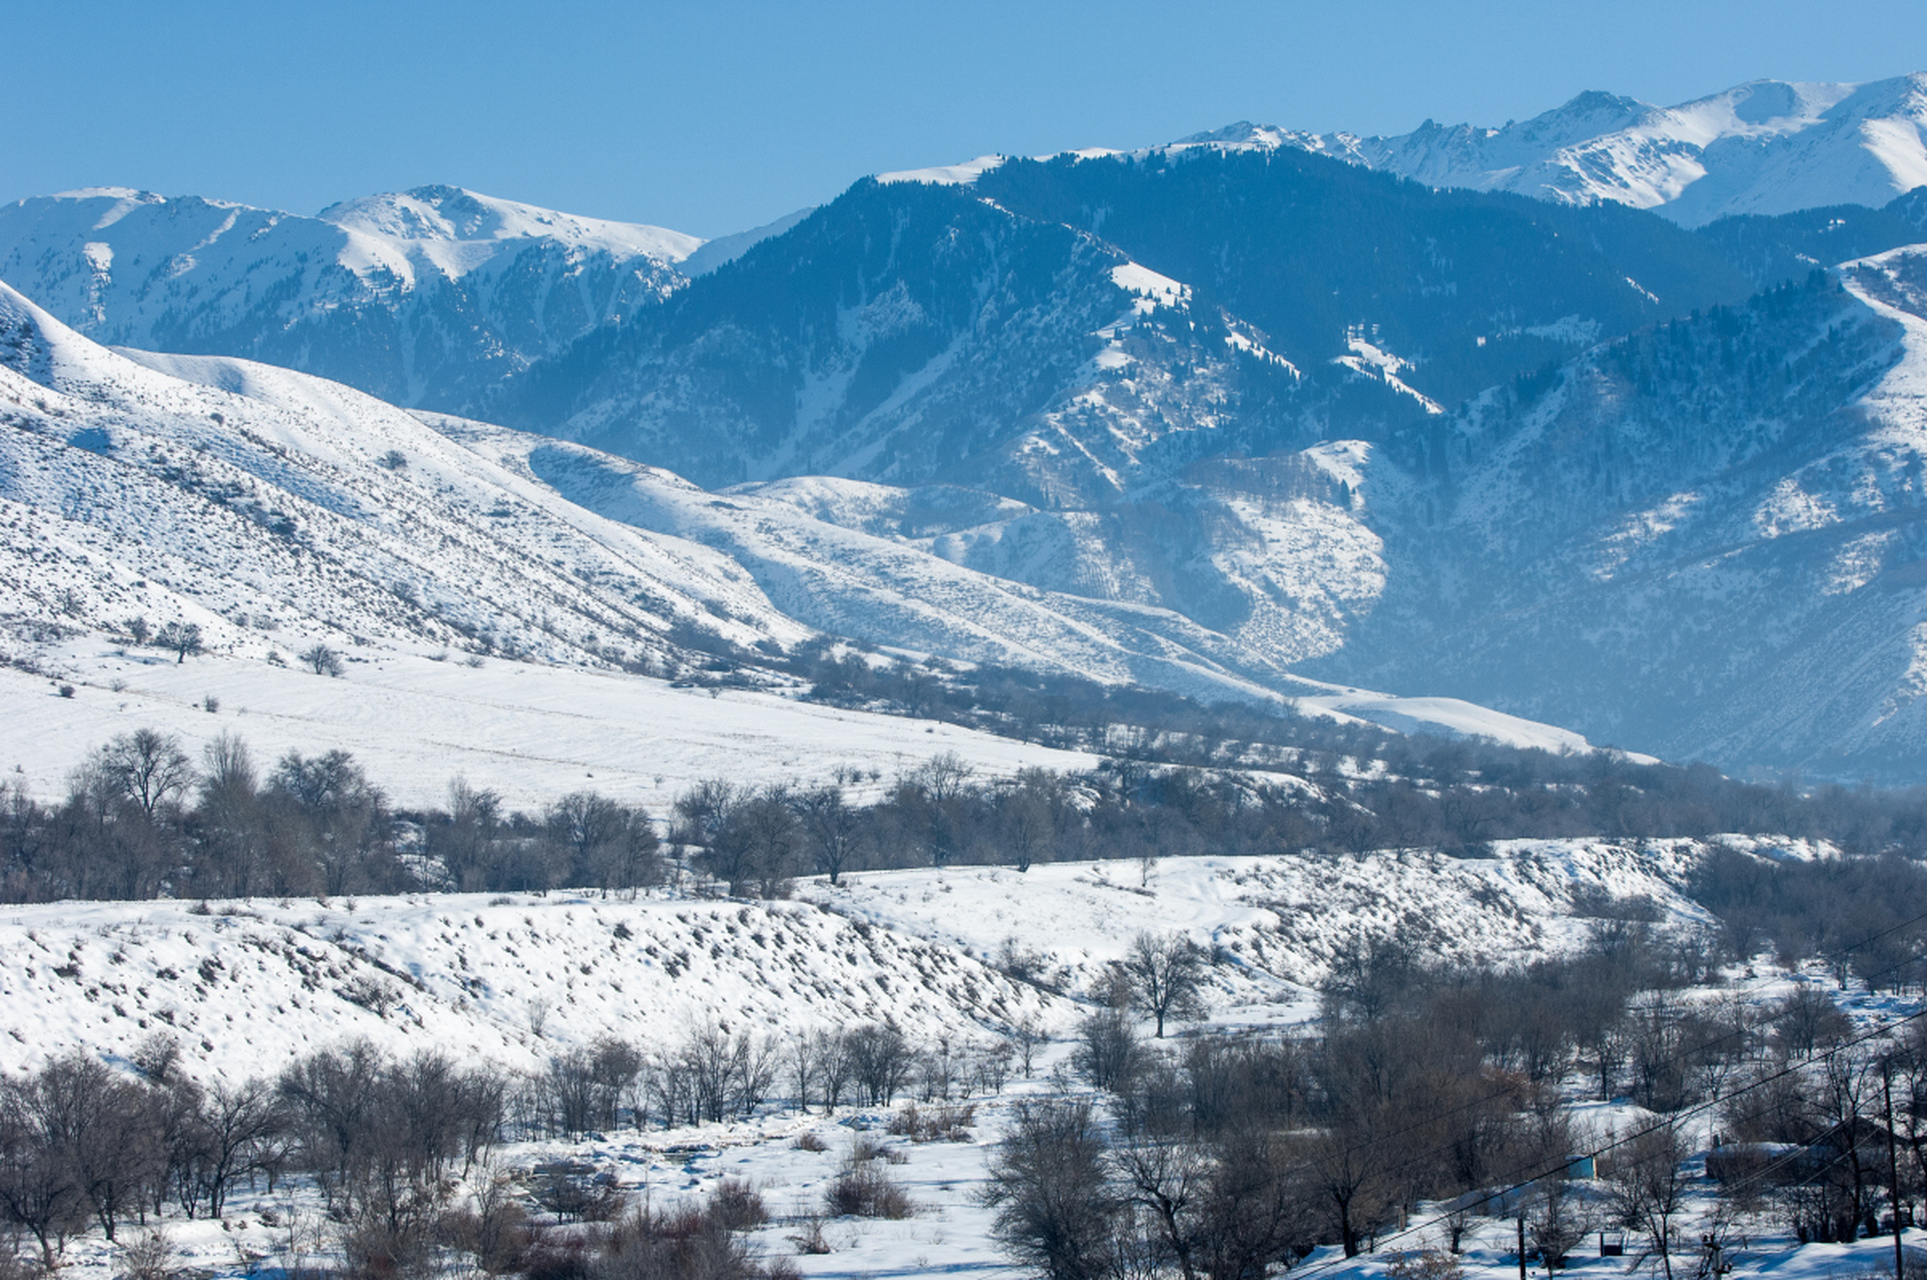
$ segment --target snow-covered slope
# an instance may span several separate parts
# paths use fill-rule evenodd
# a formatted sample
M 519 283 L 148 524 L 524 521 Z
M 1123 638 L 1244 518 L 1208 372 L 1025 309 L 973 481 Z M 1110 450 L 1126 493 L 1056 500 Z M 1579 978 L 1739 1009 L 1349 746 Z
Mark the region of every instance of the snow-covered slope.
M 660 228 L 582 218 L 440 185 L 347 201 L 310 218 L 195 197 L 170 198 L 115 187 L 78 191 L 0 206 L 0 278 L 25 288 L 50 310 L 98 341 L 147 349 L 245 356 L 320 374 L 405 405 L 459 406 L 515 370 L 597 326 L 660 300 L 685 280 L 674 266 L 701 246 L 700 239 Z
M 838 887 L 810 881 L 800 902 L 753 905 L 645 895 L 637 902 L 568 895 L 485 900 L 475 895 L 216 903 L 208 913 L 178 902 L 10 907 L 0 926 L 0 1070 L 20 1067 L 72 1046 L 125 1058 L 147 1035 L 176 1034 L 205 1074 L 231 1077 L 273 1070 L 309 1049 L 361 1036 L 396 1052 L 431 1047 L 521 1070 L 541 1066 L 551 1054 L 615 1030 L 662 1051 L 707 1021 L 767 1033 L 889 1019 L 914 1038 L 992 1038 L 1031 1016 L 1063 1033 L 1078 1007 L 999 971 L 1012 962 L 1070 994 L 1090 994 L 1139 932 L 1183 932 L 1212 952 L 1208 999 L 1219 1022 L 1300 1020 L 1341 949 L 1383 941 L 1408 943 L 1431 960 L 1509 964 L 1575 950 L 1589 938 L 1587 913 L 1610 901 L 1647 903 L 1669 927 L 1705 923 L 1705 913 L 1681 892 L 1706 847 L 1687 840 L 1626 845 L 1573 840 L 1505 843 L 1491 859 L 1456 861 L 1431 854 L 1386 853 L 1351 860 L 1309 857 L 1169 859 L 1145 871 L 1135 863 L 1041 864 L 1022 876 L 1005 867 L 860 873 Z
M 1335 437 L 1372 438 L 1602 336 L 1747 294 L 1750 286 L 1715 246 L 1659 219 L 1621 208 L 1557 210 L 1462 192 L 1436 192 L 1295 151 L 1278 155 L 1214 154 L 1180 164 L 1122 156 L 1011 162 L 966 177 L 865 182 L 663 302 L 533 365 L 472 415 L 567 438 L 675 471 L 709 487 L 822 473 L 901 485 L 970 484 L 1055 509 L 1099 507 L 1158 484 L 1202 456 L 1267 453 Z
M 309 757 L 334 749 L 348 752 L 398 806 L 413 810 L 446 808 L 453 779 L 496 792 L 507 809 L 536 813 L 571 791 L 592 790 L 665 817 L 676 798 L 703 781 L 722 777 L 749 786 L 821 783 L 837 772 L 871 775 L 848 790 L 866 798 L 940 753 L 951 753 L 983 777 L 1007 777 L 1026 767 L 1070 771 L 1094 767 L 1097 759 L 908 716 L 882 715 L 799 702 L 782 691 L 705 688 L 634 675 L 524 662 L 465 662 L 371 646 L 345 651 L 346 675 L 336 680 L 290 665 L 212 653 L 184 662 L 97 633 L 30 645 L 12 639 L 7 656 L 30 662 L 33 671 L 0 667 L 0 774 L 47 802 L 64 796 L 69 770 L 113 737 L 146 727 L 172 734 L 195 760 L 218 734 L 236 735 L 263 764 L 295 751 Z
M 1563 203 L 1611 201 L 1654 210 L 1687 226 L 1700 226 L 1729 214 L 1772 214 L 1838 204 L 1880 205 L 1927 182 L 1927 72 L 1863 84 L 1755 81 L 1677 106 L 1659 107 L 1608 93 L 1588 92 L 1534 118 L 1496 128 L 1428 122 L 1408 135 L 1364 137 L 1342 132 L 1318 135 L 1243 123 L 1184 139 L 1166 151 L 1212 148 L 1248 149 L 1298 147 L 1434 185 L 1508 191 Z
M 1211 1000 L 1217 1020 L 1288 1018 L 1330 977 L 1334 956 L 1359 944 L 1396 943 L 1440 962 L 1506 966 L 1578 949 L 1589 936 L 1585 912 L 1605 901 L 1648 903 L 1672 926 L 1704 923 L 1707 913 L 1682 892 L 1706 847 L 1688 840 L 1633 843 L 1549 840 L 1500 842 L 1489 859 L 1453 859 L 1430 851 L 1388 851 L 1357 858 L 1289 855 L 1268 858 L 1172 857 L 1147 868 L 1133 862 L 1038 864 L 1022 874 L 1006 867 L 865 873 L 837 887 L 813 880 L 801 889 L 805 898 L 856 918 L 953 946 L 984 960 L 1028 955 L 1032 972 L 1057 975 L 1069 989 L 1086 992 L 1141 933 L 1181 932 L 1212 953 Z M 1738 847 L 1753 848 L 1751 839 L 1727 837 Z
M 237 1079 L 277 1070 L 303 1053 L 359 1037 L 400 1055 L 430 1049 L 518 1070 L 540 1069 L 554 1053 L 614 1032 L 666 1052 L 705 1024 L 764 1035 L 888 1019 L 919 1040 L 944 1035 L 990 1039 L 1029 1016 L 1060 1027 L 1068 1021 L 1068 1003 L 1018 983 L 953 949 L 800 905 L 648 899 L 632 902 L 568 897 L 485 900 L 472 894 L 319 902 L 242 901 L 200 915 L 183 902 L 12 907 L 0 928 L 0 1069 L 14 1070 L 75 1047 L 124 1060 L 149 1035 L 172 1033 L 191 1056 L 196 1076 Z
M 374 641 L 433 652 L 454 647 L 599 666 L 661 667 L 676 651 L 663 635 L 680 621 L 745 643 L 792 643 L 809 633 L 774 609 L 737 566 L 713 552 L 595 518 L 494 459 L 458 445 L 405 412 L 337 384 L 244 361 L 207 357 L 130 357 L 100 348 L 0 285 L 0 501 L 5 503 L 7 608 L 15 625 L 106 627 L 134 615 L 197 623 L 212 650 L 256 658 L 320 641 L 344 648 Z
M 918 505 L 917 495 L 844 481 L 819 480 L 814 514 L 783 494 L 710 494 L 672 475 L 538 436 L 398 409 L 336 384 L 242 360 L 106 351 L 0 285 L 0 649 L 23 667 L 0 678 L 0 699 L 16 717 L 1 765 L 21 764 L 33 791 L 48 796 L 89 748 L 140 723 L 157 723 L 193 743 L 234 729 L 267 753 L 345 747 L 410 803 L 433 804 L 456 772 L 533 806 L 593 775 L 604 787 L 660 807 L 692 781 L 717 774 L 785 780 L 849 763 L 887 775 L 948 749 L 997 774 L 1028 765 L 1079 767 L 1089 761 L 943 727 L 795 706 L 770 693 L 729 693 L 725 705 L 633 673 L 676 676 L 714 662 L 704 646 L 776 653 L 823 631 L 944 658 L 987 661 L 1250 701 L 1306 693 L 1343 715 L 1329 688 L 1289 677 L 1288 657 L 1322 650 L 1345 625 L 1346 591 L 1368 601 L 1379 584 L 1368 535 L 1318 487 L 1280 493 L 1235 558 L 1254 596 L 1299 583 L 1300 596 L 1225 632 L 1199 624 L 1147 594 L 1033 586 L 971 566 L 973 541 L 1002 545 L 1058 519 L 980 493 L 957 496 L 954 523 L 912 538 L 861 527 L 857 508 Z M 127 645 L 127 624 L 200 626 L 207 654 L 183 666 Z M 1528 741 L 1556 731 L 1418 705 L 1403 724 L 1471 725 Z M 300 655 L 319 644 L 346 655 L 353 690 L 301 669 Z M 1325 531 L 1349 528 L 1360 547 L 1352 576 L 1321 583 L 1319 569 L 1339 565 Z M 1042 568 L 1033 576 L 1076 578 L 1077 565 Z M 1090 546 L 1085 569 L 1118 563 Z
M 1348 647 L 1314 665 L 1321 675 L 1407 689 L 1419 684 L 1676 759 L 1910 781 L 1927 761 L 1926 666 L 1927 534 L 1927 252 L 1894 250 L 1821 279 L 1598 349 L 1535 382 L 1496 391 L 1400 440 L 1374 458 L 1392 484 L 1380 490 L 1370 523 L 1386 539 L 1387 591 Z

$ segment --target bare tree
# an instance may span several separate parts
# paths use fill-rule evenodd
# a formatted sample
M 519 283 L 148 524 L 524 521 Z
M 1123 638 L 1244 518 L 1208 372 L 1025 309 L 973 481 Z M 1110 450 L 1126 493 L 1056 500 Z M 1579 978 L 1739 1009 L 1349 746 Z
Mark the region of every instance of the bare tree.
M 279 1141 L 287 1130 L 287 1116 L 272 1084 L 257 1077 L 233 1086 L 219 1081 L 204 1090 L 188 1090 L 190 1162 L 180 1175 L 192 1180 L 210 1217 L 221 1216 L 227 1195 L 238 1179 L 277 1168 L 282 1152 Z
M 1112 1274 L 1121 1201 L 1106 1175 L 1106 1148 L 1088 1102 L 1023 1101 L 1016 1104 L 1013 1126 L 990 1163 L 982 1200 L 995 1211 L 992 1234 L 1015 1259 L 1052 1280 L 1099 1280 Z
M 1042 769 L 1025 769 L 1018 775 L 1017 786 L 1004 793 L 998 802 L 998 831 L 1004 854 L 1019 872 L 1025 872 L 1038 860 L 1048 858 L 1056 828 L 1054 803 L 1057 781 Z
M 1125 1013 L 1118 1008 L 1103 1008 L 1081 1020 L 1078 1029 L 1078 1039 L 1072 1056 L 1073 1066 L 1096 1086 L 1119 1094 L 1128 1089 L 1144 1066 L 1145 1050 Z
M 169 799 L 186 791 L 196 780 L 195 770 L 175 737 L 151 728 L 143 728 L 116 737 L 98 753 L 100 763 L 126 796 L 136 804 L 150 821 L 154 820 L 158 809 Z
M 1189 1016 L 1202 1009 L 1200 989 L 1205 967 L 1205 954 L 1190 938 L 1178 932 L 1159 936 L 1147 932 L 1138 934 L 1120 966 L 1129 986 L 1133 1004 L 1153 1016 L 1156 1026 L 1155 1038 L 1163 1038 L 1166 1018 Z
M 67 1239 L 86 1222 L 86 1203 L 79 1184 L 53 1144 L 37 1124 L 22 1086 L 13 1081 L 0 1082 L 0 1212 L 10 1224 L 32 1235 L 40 1249 L 42 1267 L 52 1275 Z
M 908 1077 L 914 1056 L 906 1040 L 896 1028 L 883 1023 L 870 1023 L 853 1029 L 845 1035 L 845 1045 L 850 1061 L 850 1077 L 864 1091 L 871 1105 L 887 1105 Z
M 340 653 L 323 643 L 318 642 L 298 655 L 301 661 L 315 674 L 333 677 L 339 677 L 344 674 L 345 666 Z
M 1673 1280 L 1669 1243 L 1672 1220 L 1681 1210 L 1690 1183 L 1681 1167 L 1688 1154 L 1679 1126 L 1667 1122 L 1639 1134 L 1616 1153 L 1610 1172 L 1610 1204 L 1622 1224 L 1644 1230 L 1652 1242 L 1646 1257 L 1659 1257 L 1666 1280 Z
M 841 1104 L 850 1084 L 852 1063 L 847 1034 L 832 1028 L 813 1033 L 816 1046 L 817 1071 L 826 1114 L 833 1113 L 836 1107 Z
M 1042 1022 L 1033 1014 L 1027 1014 L 1011 1025 L 1011 1040 L 1016 1048 L 1025 1078 L 1032 1078 L 1034 1058 L 1038 1049 L 1051 1040 Z
M 838 884 L 840 876 L 855 858 L 863 830 L 862 813 L 847 803 L 842 788 L 832 783 L 793 794 L 791 800 L 801 824 L 805 845 L 817 870 L 827 875 L 832 886 Z
M 194 656 L 202 652 L 204 647 L 202 631 L 197 623 L 168 622 L 157 632 L 154 638 L 158 646 L 177 653 L 177 664 L 183 664 L 187 656 Z
M 566 850 L 570 860 L 569 883 L 600 888 L 605 898 L 611 889 L 632 890 L 654 879 L 658 842 L 647 814 L 639 809 L 632 809 L 595 792 L 584 791 L 567 794 L 550 806 L 544 818 L 549 835 Z
M 792 1033 L 787 1043 L 786 1065 L 789 1071 L 793 1102 L 799 1112 L 808 1114 L 812 1089 L 820 1079 L 822 1066 L 820 1053 L 821 1033 L 813 1031 L 798 1031 Z

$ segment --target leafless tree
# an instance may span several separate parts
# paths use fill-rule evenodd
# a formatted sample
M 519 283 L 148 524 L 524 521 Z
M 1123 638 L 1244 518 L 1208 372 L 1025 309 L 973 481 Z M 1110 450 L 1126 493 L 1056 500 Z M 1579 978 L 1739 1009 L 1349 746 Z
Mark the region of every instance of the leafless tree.
M 795 793 L 790 799 L 801 824 L 805 846 L 816 869 L 827 876 L 832 885 L 838 884 L 842 873 L 851 866 L 857 854 L 864 829 L 863 814 L 848 804 L 841 786 L 827 784 Z
M 1099 1280 L 1110 1275 L 1116 1251 L 1117 1219 L 1123 1206 L 1107 1175 L 1105 1145 L 1089 1105 L 1079 1101 L 1018 1102 L 1012 1127 L 990 1163 L 983 1201 L 995 1211 L 992 1233 L 1011 1256 L 1052 1280 Z
M 324 643 L 318 642 L 298 654 L 302 663 L 308 667 L 314 674 L 332 677 L 341 677 L 345 671 L 345 665 L 340 653 Z
M 1201 1011 L 1200 987 L 1205 971 L 1205 953 L 1188 937 L 1180 933 L 1157 935 L 1139 932 L 1120 965 L 1130 987 L 1133 1004 L 1154 1018 L 1157 1038 L 1163 1038 L 1165 1023 L 1168 1017 L 1192 1016 Z
M 204 645 L 202 630 L 197 623 L 168 622 L 155 634 L 154 641 L 160 647 L 175 652 L 177 656 L 177 664 L 183 664 L 187 656 L 197 655 L 203 651 Z
M 193 765 L 181 748 L 177 738 L 152 728 L 143 728 L 113 738 L 99 753 L 100 764 L 151 822 L 156 818 L 158 810 L 169 800 L 180 795 L 193 786 L 196 776 Z
M 850 1077 L 863 1091 L 871 1105 L 887 1105 L 907 1079 L 914 1057 L 909 1044 L 896 1028 L 884 1023 L 869 1023 L 850 1030 L 845 1037 L 845 1049 L 850 1059 Z
M 1670 1238 L 1673 1219 L 1681 1212 L 1690 1183 L 1681 1166 L 1689 1153 L 1678 1125 L 1665 1122 L 1638 1135 L 1614 1153 L 1609 1173 L 1610 1205 L 1622 1224 L 1643 1230 L 1652 1242 L 1645 1257 L 1658 1256 L 1666 1279 L 1672 1280 Z

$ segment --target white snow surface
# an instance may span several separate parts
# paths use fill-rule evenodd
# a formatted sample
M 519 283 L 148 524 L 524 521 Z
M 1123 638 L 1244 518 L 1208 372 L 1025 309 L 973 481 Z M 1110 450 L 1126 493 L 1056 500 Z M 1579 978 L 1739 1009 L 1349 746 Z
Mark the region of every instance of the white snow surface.
M 380 647 L 347 651 L 347 675 L 339 680 L 250 658 L 207 656 L 184 663 L 89 637 L 41 650 L 38 663 L 48 676 L 0 668 L 0 716 L 11 727 L 0 741 L 0 771 L 46 801 L 62 796 L 68 771 L 109 738 L 148 726 L 173 734 L 194 759 L 218 733 L 238 735 L 263 764 L 290 752 L 349 751 L 395 803 L 412 808 L 444 808 L 453 778 L 496 791 L 508 808 L 535 812 L 569 791 L 594 790 L 665 816 L 677 796 L 701 780 L 720 777 L 748 785 L 825 782 L 836 769 L 868 770 L 881 780 L 851 789 L 861 797 L 940 753 L 953 753 L 983 777 L 1005 777 L 1030 766 L 1066 771 L 1092 767 L 1095 757 L 1031 745 L 937 722 L 812 705 L 772 692 L 673 686 L 660 679 L 564 666 L 490 660 L 478 668 Z M 72 684 L 74 697 L 60 698 L 57 685 Z
M 955 950 L 800 904 L 755 904 L 659 897 L 625 901 L 560 895 L 503 899 L 464 895 L 216 903 L 204 914 L 181 902 L 61 904 L 7 909 L 0 921 L 0 1069 L 19 1070 L 74 1046 L 123 1062 L 146 1035 L 171 1031 L 191 1054 L 196 1075 L 237 1079 L 278 1070 L 303 1052 L 360 1037 L 398 1055 L 430 1049 L 519 1070 L 541 1067 L 555 1051 L 616 1031 L 661 1050 L 703 1023 L 770 1032 L 889 1019 L 919 1038 L 973 1033 L 986 1039 L 1028 1015 L 1062 1026 L 1070 1010 L 1063 1001 L 1005 978 Z
M 1001 166 L 1009 157 L 991 153 L 960 163 L 881 173 L 876 176 L 876 181 L 883 184 L 904 183 L 921 183 L 933 185 L 969 185 L 985 172 Z
M 351 199 L 325 208 L 316 217 L 352 231 L 422 248 L 452 275 L 460 275 L 474 261 L 467 253 L 437 258 L 437 245 L 493 246 L 502 241 L 540 238 L 621 257 L 641 255 L 673 263 L 685 259 L 705 242 L 701 238 L 659 227 L 582 217 L 446 186 L 429 186 L 402 193 L 387 193 Z
M 1109 962 L 1122 958 L 1138 934 L 1179 931 L 1215 953 L 1210 1000 L 1214 1021 L 1272 1021 L 1302 1017 L 1338 951 L 1363 939 L 1406 941 L 1434 960 L 1507 966 L 1569 951 L 1585 944 L 1589 925 L 1573 911 L 1587 896 L 1652 902 L 1676 926 L 1706 922 L 1706 913 L 1681 892 L 1707 846 L 1688 840 L 1646 841 L 1524 840 L 1498 842 L 1490 859 L 1456 859 L 1423 849 L 1383 851 L 1357 857 L 1305 855 L 1165 858 L 1147 867 L 1137 862 L 1041 863 L 1024 872 L 1002 867 L 875 872 L 848 878 L 840 888 L 811 880 L 802 891 L 805 899 L 883 926 L 954 945 L 989 961 L 1011 948 L 1041 956 L 1070 989 L 1087 991 Z M 1728 836 L 1740 848 L 1763 851 L 1761 842 Z

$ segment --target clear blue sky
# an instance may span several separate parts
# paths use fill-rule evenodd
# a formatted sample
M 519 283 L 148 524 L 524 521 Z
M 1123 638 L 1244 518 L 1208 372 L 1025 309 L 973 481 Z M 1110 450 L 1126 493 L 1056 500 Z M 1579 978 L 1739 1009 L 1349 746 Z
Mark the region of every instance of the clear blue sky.
M 1141 147 L 1241 119 L 1323 131 L 1405 132 L 1426 118 L 1494 124 L 1535 114 L 1591 87 L 1671 104 L 1752 79 L 1869 80 L 1927 68 L 1927 5 L 1918 0 L 1735 0 L 1327 3 L 931 2 L 715 0 L 707 4 L 394 0 L 291 4 L 192 0 L 3 0 L 8 119 L 0 132 L 0 200 L 107 183 L 214 196 L 307 213 L 346 197 L 440 181 L 584 214 L 664 225 L 712 237 L 830 198 L 859 175 L 999 152 L 1033 154 L 1080 146 Z

